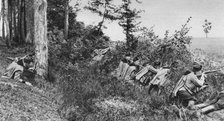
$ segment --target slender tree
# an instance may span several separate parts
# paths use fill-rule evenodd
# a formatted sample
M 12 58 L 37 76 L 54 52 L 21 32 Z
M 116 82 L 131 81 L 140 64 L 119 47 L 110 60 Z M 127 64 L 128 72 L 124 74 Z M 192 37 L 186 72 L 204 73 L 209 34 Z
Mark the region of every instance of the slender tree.
M 25 13 L 26 25 L 25 23 L 26 27 L 26 35 L 25 42 L 28 43 L 32 44 L 33 46 L 34 42 L 34 31 L 33 26 L 34 28 L 33 24 L 34 26 L 34 13 L 33 15 L 34 11 L 33 4 L 34 0 L 25 0 Z
M 21 29 L 20 28 L 21 42 L 24 43 L 25 43 L 25 35 L 26 37 L 25 31 L 26 33 L 25 28 L 26 30 L 25 25 L 25 0 L 21 0 L 20 2 L 21 2 L 20 6 L 21 5 L 20 11 L 21 11 L 20 21 L 20 25 Z
M 45 0 L 34 0 L 33 6 L 34 8 L 34 34 L 35 52 L 36 57 L 35 59 L 37 74 L 43 77 L 46 77 L 48 73 L 48 47 L 47 30 L 47 12 L 46 14 L 47 8 L 47 1 Z
M 212 26 L 211 24 L 213 23 L 207 21 L 209 20 L 205 19 L 205 21 L 203 22 L 205 22 L 203 26 L 202 24 L 203 28 L 204 31 L 207 39 L 208 36 L 208 34 L 211 30 Z
M 69 20 L 68 22 L 69 18 L 69 1 L 71 0 L 66 0 L 65 3 L 65 14 L 64 27 L 64 37 L 66 41 L 68 37 L 68 32 Z
M 8 17 L 9 29 L 8 40 L 10 44 L 12 42 L 12 35 L 13 37 L 12 30 L 13 30 L 12 25 L 12 2 L 14 1 L 10 0 L 8 2 Z M 10 46 L 11 46 L 12 45 L 10 45 Z
M 5 19 L 5 0 L 3 0 L 1 1 L 2 7 L 2 11 L 1 9 L 2 13 L 2 37 L 4 41 L 5 39 L 5 21 L 4 23 Z

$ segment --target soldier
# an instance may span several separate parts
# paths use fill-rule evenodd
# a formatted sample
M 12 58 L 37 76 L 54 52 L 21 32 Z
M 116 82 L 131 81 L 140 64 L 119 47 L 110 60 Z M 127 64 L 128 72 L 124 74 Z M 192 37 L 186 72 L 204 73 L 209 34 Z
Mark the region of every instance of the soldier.
M 30 54 L 20 58 L 16 58 L 12 60 L 14 60 L 7 68 L 5 72 L 2 77 L 5 78 L 7 78 L 14 79 L 23 83 L 25 83 L 29 85 L 32 85 L 28 82 L 26 82 L 22 79 L 22 75 L 26 75 L 24 73 L 24 71 L 29 71 L 33 73 L 35 73 L 34 64 L 34 53 Z
M 157 73 L 151 81 L 150 80 L 148 92 L 150 95 L 152 90 L 153 91 L 157 92 L 157 94 L 160 94 L 161 93 L 161 89 L 164 88 L 165 84 L 167 84 L 168 80 L 167 75 L 170 70 L 170 69 L 166 67 L 163 67 L 157 70 L 159 71 Z
M 140 61 L 138 57 L 136 57 L 134 58 L 132 63 L 130 63 L 129 67 L 125 75 L 125 80 L 128 80 L 133 79 L 136 73 L 140 68 Z
M 120 78 L 123 79 L 125 75 L 130 63 L 131 63 L 131 54 L 129 53 L 127 53 L 124 58 L 120 61 L 117 71 L 117 75 L 119 79 Z
M 222 92 L 215 93 L 215 97 L 212 99 L 203 103 L 195 105 L 194 108 L 196 109 L 200 109 L 201 113 L 207 113 L 212 111 L 216 111 L 219 110 L 224 109 L 224 91 L 220 91 Z
M 174 97 L 177 97 L 178 103 L 179 103 L 185 107 L 192 109 L 194 105 L 197 100 L 195 97 L 196 92 L 197 94 L 198 89 L 200 90 L 206 87 L 206 85 L 204 85 L 205 80 L 206 76 L 206 75 L 202 73 L 201 68 L 202 70 L 202 65 L 199 64 L 195 62 L 193 64 L 193 68 L 192 72 L 189 72 L 182 76 L 181 78 L 174 89 L 173 93 L 172 91 Z
M 159 68 L 160 68 L 160 63 L 161 65 L 160 61 L 156 60 L 158 61 L 156 61 L 152 64 L 154 65 L 152 66 L 148 64 L 146 64 L 146 66 L 139 71 L 135 76 L 135 80 L 137 81 L 144 86 L 148 85 L 149 83 L 157 73 Z

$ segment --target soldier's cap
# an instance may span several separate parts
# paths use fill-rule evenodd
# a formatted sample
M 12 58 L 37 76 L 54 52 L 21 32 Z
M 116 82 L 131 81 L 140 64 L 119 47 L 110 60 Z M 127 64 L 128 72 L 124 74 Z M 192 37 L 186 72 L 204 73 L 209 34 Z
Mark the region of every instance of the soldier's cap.
M 200 63 L 194 62 L 193 65 L 193 71 L 196 72 L 201 70 L 202 69 L 202 65 L 198 64 Z
M 131 56 L 131 53 L 126 53 L 125 56 Z
M 138 61 L 139 59 L 139 57 L 137 56 L 135 57 L 134 57 L 133 61 Z
M 161 62 L 157 60 L 153 63 L 154 66 L 158 66 L 161 65 Z

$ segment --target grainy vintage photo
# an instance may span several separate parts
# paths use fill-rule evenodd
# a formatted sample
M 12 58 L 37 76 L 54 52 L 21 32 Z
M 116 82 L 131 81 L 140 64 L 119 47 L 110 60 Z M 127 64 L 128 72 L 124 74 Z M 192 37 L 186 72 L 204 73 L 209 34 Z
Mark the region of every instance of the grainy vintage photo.
M 224 114 L 224 0 L 0 0 L 0 121 L 7 121 L 224 121 Z

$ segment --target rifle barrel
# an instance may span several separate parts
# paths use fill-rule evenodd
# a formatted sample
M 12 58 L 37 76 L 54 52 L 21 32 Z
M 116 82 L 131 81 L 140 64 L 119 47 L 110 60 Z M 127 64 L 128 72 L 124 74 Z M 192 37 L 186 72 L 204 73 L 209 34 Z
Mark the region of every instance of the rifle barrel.
M 213 70 L 209 71 L 205 71 L 204 74 L 207 74 L 217 72 L 217 70 Z

